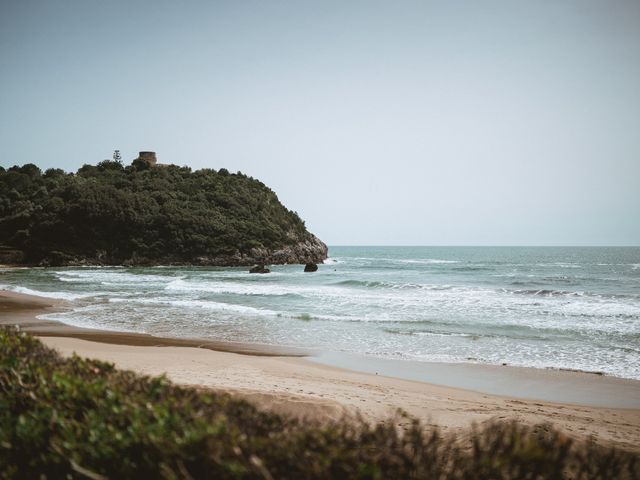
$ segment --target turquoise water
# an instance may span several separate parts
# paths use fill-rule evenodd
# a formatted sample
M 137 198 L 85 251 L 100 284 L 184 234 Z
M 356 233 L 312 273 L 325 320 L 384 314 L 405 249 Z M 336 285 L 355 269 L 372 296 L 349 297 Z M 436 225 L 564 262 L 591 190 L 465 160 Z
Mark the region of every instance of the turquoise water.
M 191 267 L 117 268 L 59 268 L 0 271 L 0 286 L 16 291 L 70 300 L 74 310 L 50 317 L 73 325 L 149 333 L 164 336 L 213 338 L 222 340 L 305 347 L 379 357 L 422 361 L 486 363 L 599 371 L 616 376 L 640 379 L 640 248 L 450 247 L 331 247 L 329 261 L 314 274 L 303 273 L 301 266 L 274 266 L 270 275 L 250 275 L 245 269 Z

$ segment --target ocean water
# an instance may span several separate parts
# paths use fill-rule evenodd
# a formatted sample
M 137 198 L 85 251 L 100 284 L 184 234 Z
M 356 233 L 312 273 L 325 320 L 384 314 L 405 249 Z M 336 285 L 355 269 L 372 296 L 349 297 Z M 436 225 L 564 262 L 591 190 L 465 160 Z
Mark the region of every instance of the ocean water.
M 246 268 L 166 267 L 142 268 L 104 267 L 0 270 L 0 288 L 70 301 L 74 309 L 48 317 L 73 325 L 145 333 L 162 336 L 193 337 L 308 348 L 386 358 L 436 362 L 466 362 L 597 371 L 621 377 L 640 379 L 640 248 L 498 247 L 331 247 L 329 261 L 315 273 L 303 273 L 302 266 L 273 266 L 271 275 L 248 274 Z

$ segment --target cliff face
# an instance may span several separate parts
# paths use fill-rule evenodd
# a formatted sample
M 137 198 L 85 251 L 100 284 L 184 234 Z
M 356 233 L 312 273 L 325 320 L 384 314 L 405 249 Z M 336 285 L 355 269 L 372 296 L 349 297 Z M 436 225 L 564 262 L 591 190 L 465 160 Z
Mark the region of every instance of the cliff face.
M 207 256 L 197 257 L 192 263 L 202 265 L 237 266 L 249 266 L 257 264 L 263 264 L 267 265 L 278 264 L 293 264 L 322 263 L 327 257 L 329 247 L 312 234 L 310 239 L 296 244 L 275 249 L 259 248 L 254 248 L 247 254 L 243 254 L 239 252 L 231 255 Z
M 252 266 L 258 264 L 270 265 L 301 264 L 313 263 L 320 264 L 326 260 L 328 255 L 328 246 L 312 234 L 309 239 L 301 242 L 276 249 L 269 249 L 264 247 L 251 249 L 247 254 L 237 251 L 231 254 L 211 255 L 203 255 L 191 258 L 187 258 L 177 255 L 168 255 L 157 258 L 148 258 L 135 255 L 127 259 L 117 259 L 108 257 L 106 252 L 100 251 L 92 255 L 60 258 L 55 255 L 42 259 L 38 265 L 43 266 L 76 266 L 109 265 L 143 266 L 158 265 L 224 266 L 229 267 Z
M 287 209 L 278 199 L 275 193 L 259 181 L 240 173 L 232 174 L 224 169 L 218 171 L 207 169 L 193 172 L 187 167 L 167 165 L 162 168 L 153 168 L 146 162 L 138 162 L 126 167 L 115 161 L 105 161 L 96 166 L 85 165 L 73 175 L 53 168 L 42 173 L 38 167 L 31 164 L 6 170 L 0 168 L 0 249 L 22 253 L 21 263 L 33 265 L 199 265 L 244 266 L 256 264 L 321 263 L 327 256 L 327 246 L 308 231 L 297 213 Z

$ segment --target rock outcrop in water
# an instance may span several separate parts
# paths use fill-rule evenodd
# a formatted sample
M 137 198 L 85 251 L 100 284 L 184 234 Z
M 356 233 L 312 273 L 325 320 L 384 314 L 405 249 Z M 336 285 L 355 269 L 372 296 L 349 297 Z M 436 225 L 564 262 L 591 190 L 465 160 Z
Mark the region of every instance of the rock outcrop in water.
M 192 172 L 190 168 L 171 165 L 156 166 L 137 158 L 132 165 L 124 167 L 119 161 L 104 161 L 95 166 L 85 165 L 72 175 L 56 168 L 43 172 L 33 164 L 0 169 L 0 250 L 12 252 L 11 259 L 21 259 L 17 263 L 33 265 L 196 265 L 238 266 L 321 263 L 327 258 L 327 246 L 308 231 L 298 215 L 281 204 L 275 193 L 259 181 L 241 173 L 233 174 L 224 169 L 205 169 Z
M 317 264 L 313 263 L 307 263 L 304 268 L 304 272 L 315 272 L 319 269 L 318 268 Z

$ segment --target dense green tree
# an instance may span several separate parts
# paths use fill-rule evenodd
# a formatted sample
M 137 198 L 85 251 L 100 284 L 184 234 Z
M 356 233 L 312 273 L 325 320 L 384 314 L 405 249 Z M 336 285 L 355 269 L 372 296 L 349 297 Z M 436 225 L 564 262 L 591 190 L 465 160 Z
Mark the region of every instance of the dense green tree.
M 84 164 L 75 174 L 49 168 L 43 173 L 34 163 L 0 170 L 0 245 L 23 250 L 26 262 L 35 263 L 43 261 L 53 263 L 69 258 L 99 259 L 102 263 L 120 263 L 133 259 L 147 259 L 151 261 L 189 261 L 195 257 L 245 253 L 254 248 L 276 249 L 312 238 L 299 216 L 282 205 L 274 192 L 260 182 L 241 173 L 231 174 L 225 169 L 205 169 L 192 172 L 190 168 L 172 165 L 152 167 L 140 159 L 125 167 L 118 160 L 106 160 L 95 165 Z

